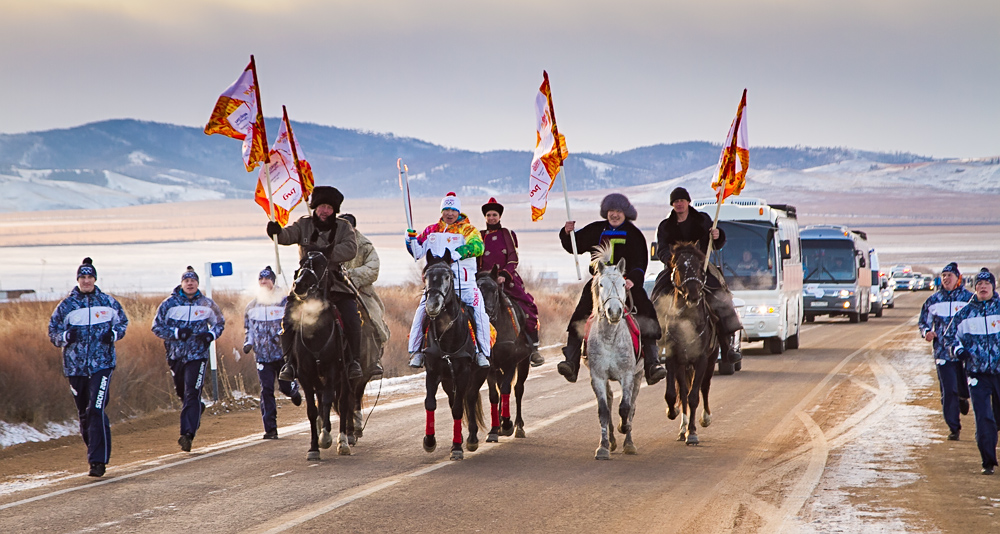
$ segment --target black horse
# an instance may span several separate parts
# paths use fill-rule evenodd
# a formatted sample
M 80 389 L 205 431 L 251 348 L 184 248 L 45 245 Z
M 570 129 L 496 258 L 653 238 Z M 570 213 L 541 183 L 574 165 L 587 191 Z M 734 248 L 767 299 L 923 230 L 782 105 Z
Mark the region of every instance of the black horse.
M 678 439 L 690 445 L 699 444 L 694 416 L 698 406 L 700 393 L 704 402 L 701 424 L 705 428 L 712 422 L 708 398 L 718 344 L 715 328 L 715 320 L 705 296 L 705 256 L 697 247 L 697 243 L 679 242 L 671 246 L 672 256 L 669 266 L 673 292 L 655 296 L 654 302 L 664 334 L 658 342 L 661 354 L 665 356 L 668 375 L 665 397 L 668 419 L 674 419 L 678 416 L 677 406 L 679 389 L 682 417 Z
M 495 265 L 490 272 L 481 272 L 477 274 L 477 284 L 483 297 L 486 310 L 497 333 L 491 356 L 491 367 L 487 377 L 488 388 L 491 407 L 491 426 L 487 442 L 497 442 L 500 435 L 525 438 L 524 423 L 522 416 L 522 401 L 525 383 L 529 370 L 529 356 L 533 347 L 526 333 L 526 316 L 521 308 L 510 301 L 498 280 L 498 269 Z M 510 405 L 511 382 L 513 382 L 516 401 L 516 419 L 511 422 Z
M 450 266 L 452 262 L 450 251 L 446 251 L 441 258 L 427 253 L 427 264 L 423 271 L 424 285 L 426 341 L 425 358 L 427 396 L 425 400 L 426 428 L 423 445 L 425 451 L 432 452 L 436 447 L 434 416 L 438 386 L 442 384 L 448 397 L 452 415 L 454 432 L 451 453 L 451 460 L 463 460 L 462 418 L 464 413 L 468 421 L 469 429 L 468 450 L 475 451 L 478 447 L 478 426 L 485 426 L 479 389 L 483 383 L 488 370 L 479 368 L 474 361 L 476 350 L 471 327 L 473 314 L 455 294 L 455 275 Z
M 361 356 L 360 361 L 363 374 L 361 379 L 355 381 L 353 385 L 354 403 L 354 427 L 353 434 L 348 434 L 348 441 L 351 446 L 355 445 L 358 439 L 363 436 L 364 419 L 362 411 L 364 407 L 363 401 L 366 385 L 374 376 L 373 372 L 376 364 L 380 361 L 386 343 L 380 341 L 366 309 L 359 303 L 359 311 L 362 315 L 361 346 L 360 344 Z
M 350 455 L 351 451 L 347 436 L 354 433 L 354 397 L 347 371 L 346 340 L 337 310 L 328 298 L 329 278 L 334 275 L 328 268 L 327 256 L 331 249 L 310 249 L 301 260 L 288 301 L 285 328 L 290 328 L 294 337 L 291 354 L 306 401 L 308 419 L 311 424 L 311 442 L 307 460 L 320 460 L 319 448 L 329 448 L 332 444 L 330 413 L 332 407 L 340 416 L 340 432 L 338 440 L 338 455 Z

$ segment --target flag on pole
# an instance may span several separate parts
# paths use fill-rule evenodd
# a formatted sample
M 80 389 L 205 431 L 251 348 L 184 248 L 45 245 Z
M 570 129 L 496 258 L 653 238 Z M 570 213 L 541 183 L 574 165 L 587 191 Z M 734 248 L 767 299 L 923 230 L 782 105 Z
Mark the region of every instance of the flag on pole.
M 541 220 L 546 210 L 548 194 L 568 154 L 565 139 L 558 131 L 553 109 L 549 82 L 547 72 L 543 71 L 543 80 L 535 100 L 536 122 L 536 146 L 532 162 L 529 183 L 529 196 L 532 213 L 532 221 Z
M 314 187 L 314 181 L 311 168 L 293 134 L 287 115 L 283 107 L 283 119 L 276 139 L 269 153 L 269 162 L 266 169 L 262 167 L 259 173 L 259 178 L 255 193 L 255 202 L 270 214 L 272 206 L 269 200 L 266 179 L 270 177 L 275 220 L 283 226 L 287 225 L 290 213 L 302 200 L 307 200 Z
M 251 61 L 239 77 L 219 98 L 204 131 L 208 135 L 217 133 L 243 141 L 243 157 L 247 171 L 250 172 L 265 160 L 266 138 L 264 133 L 262 112 L 259 105 L 259 98 L 254 59 L 251 55 Z
M 716 178 L 712 183 L 712 187 L 717 191 L 717 202 L 721 203 L 724 199 L 732 195 L 739 195 L 745 185 L 745 179 L 749 164 L 746 110 L 746 89 L 744 89 L 737 113 L 729 131 L 726 142 L 721 153 Z

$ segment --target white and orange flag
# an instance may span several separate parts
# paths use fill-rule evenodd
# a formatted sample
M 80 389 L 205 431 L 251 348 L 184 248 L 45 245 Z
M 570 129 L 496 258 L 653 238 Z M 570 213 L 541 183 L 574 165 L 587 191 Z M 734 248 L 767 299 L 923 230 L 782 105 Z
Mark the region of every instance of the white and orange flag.
M 546 210 L 548 194 L 568 154 L 565 139 L 558 131 L 555 118 L 547 72 L 543 71 L 543 80 L 535 100 L 536 122 L 536 146 L 532 162 L 529 183 L 529 196 L 532 213 L 532 221 L 541 220 Z
M 255 193 L 255 202 L 263 208 L 265 212 L 271 213 L 271 208 L 266 181 L 269 174 L 271 185 L 271 197 L 274 203 L 273 210 L 275 220 L 283 226 L 287 225 L 290 212 L 302 201 L 308 199 L 314 187 L 314 180 L 312 170 L 293 134 L 286 110 L 283 105 L 283 118 L 275 141 L 269 153 L 269 162 L 266 169 L 261 167 Z
M 747 130 L 746 103 L 746 89 L 744 89 L 736 116 L 731 126 L 719 160 L 716 177 L 711 186 L 716 190 L 717 202 L 721 203 L 724 199 L 732 195 L 739 195 L 745 185 L 745 179 L 749 164 L 749 156 Z
M 204 130 L 207 135 L 220 134 L 243 141 L 243 158 L 247 171 L 250 172 L 265 160 L 266 138 L 259 94 L 254 59 L 251 55 L 251 61 L 239 77 L 219 98 Z

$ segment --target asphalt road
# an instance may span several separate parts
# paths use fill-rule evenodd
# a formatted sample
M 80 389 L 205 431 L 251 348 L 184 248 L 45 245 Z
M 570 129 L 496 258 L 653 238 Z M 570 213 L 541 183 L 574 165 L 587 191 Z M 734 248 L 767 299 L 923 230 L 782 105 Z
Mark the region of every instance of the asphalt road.
M 556 351 L 548 353 L 549 364 L 531 371 L 525 401 L 526 439 L 502 437 L 499 444 L 484 443 L 462 461 L 447 460 L 452 425 L 444 402 L 439 402 L 437 418 L 438 451 L 426 454 L 420 445 L 425 423 L 422 399 L 412 395 L 380 404 L 352 456 L 336 456 L 336 447 L 322 451 L 323 461 L 307 462 L 308 428 L 302 423 L 278 429 L 282 439 L 263 442 L 258 434 L 208 447 L 196 443 L 192 454 L 179 453 L 114 468 L 103 478 L 71 477 L 50 485 L 0 496 L 0 530 L 23 532 L 406 532 L 593 531 L 599 529 L 626 532 L 773 532 L 795 529 L 796 516 L 820 480 L 831 449 L 853 437 L 884 412 L 901 393 L 898 377 L 878 354 L 896 333 L 912 325 L 924 293 L 898 296 L 896 309 L 866 323 L 850 324 L 844 318 L 819 320 L 802 328 L 800 349 L 773 356 L 757 344 L 745 345 L 743 372 L 713 378 L 711 397 L 713 424 L 699 430 L 700 446 L 688 446 L 676 440 L 679 421 L 665 418 L 664 383 L 642 388 L 633 428 L 638 455 L 612 454 L 612 461 L 593 460 L 600 437 L 595 399 L 585 370 L 576 384 L 569 384 L 555 372 Z

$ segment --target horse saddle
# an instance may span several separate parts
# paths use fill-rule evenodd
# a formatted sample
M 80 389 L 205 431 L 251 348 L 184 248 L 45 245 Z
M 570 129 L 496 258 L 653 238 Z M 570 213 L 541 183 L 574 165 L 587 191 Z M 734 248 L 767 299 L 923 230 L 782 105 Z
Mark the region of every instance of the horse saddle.
M 638 325 L 632 313 L 626 313 L 624 316 L 631 337 L 634 356 L 637 362 L 642 357 L 641 344 L 641 333 Z M 587 341 L 594 316 L 592 314 L 587 320 L 585 327 L 584 335 L 583 354 L 587 355 Z

